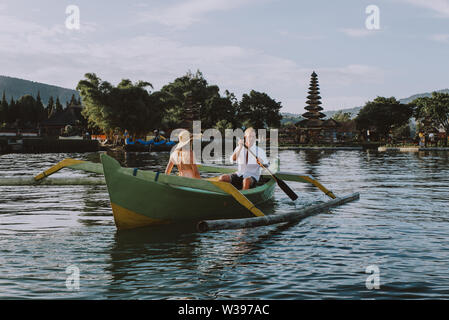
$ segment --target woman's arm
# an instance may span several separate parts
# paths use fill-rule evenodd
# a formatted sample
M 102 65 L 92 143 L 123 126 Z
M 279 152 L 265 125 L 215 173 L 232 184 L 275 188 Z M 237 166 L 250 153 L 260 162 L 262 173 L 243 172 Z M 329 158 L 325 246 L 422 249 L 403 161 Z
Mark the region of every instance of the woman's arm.
M 196 164 L 193 165 L 193 170 L 194 176 L 198 178 L 199 179 L 201 179 L 200 173 Z
M 189 158 L 193 173 L 195 178 L 201 179 L 201 177 L 195 160 L 194 153 L 195 152 L 190 151 L 190 156 Z
M 165 172 L 166 175 L 169 175 L 171 172 L 173 168 L 174 164 L 171 160 L 171 158 L 169 162 L 167 165 Z

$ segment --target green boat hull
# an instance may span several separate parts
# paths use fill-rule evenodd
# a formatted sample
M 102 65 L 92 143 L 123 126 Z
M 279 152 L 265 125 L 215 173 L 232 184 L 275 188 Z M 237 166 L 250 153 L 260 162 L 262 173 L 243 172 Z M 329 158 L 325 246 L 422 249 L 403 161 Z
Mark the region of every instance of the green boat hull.
M 116 160 L 104 154 L 102 158 L 103 169 L 113 211 L 115 223 L 118 229 L 127 229 L 157 224 L 178 223 L 208 219 L 219 219 L 249 217 L 253 214 L 244 207 L 230 195 L 217 188 L 206 180 L 193 179 L 182 177 L 168 176 L 147 171 L 142 171 L 129 168 L 122 168 Z M 253 189 L 242 191 L 242 194 L 256 206 L 272 199 L 276 183 L 271 179 L 264 184 Z

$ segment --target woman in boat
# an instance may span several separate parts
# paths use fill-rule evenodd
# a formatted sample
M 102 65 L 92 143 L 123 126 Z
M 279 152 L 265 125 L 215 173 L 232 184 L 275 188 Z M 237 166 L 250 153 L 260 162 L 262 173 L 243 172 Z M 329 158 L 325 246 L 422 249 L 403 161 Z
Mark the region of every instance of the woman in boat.
M 191 135 L 187 130 L 182 130 L 178 137 L 179 142 L 174 151 L 171 153 L 170 158 L 165 171 L 165 174 L 169 175 L 176 164 L 179 172 L 179 176 L 200 179 L 199 171 L 195 162 L 192 144 L 193 144 L 193 139 Z

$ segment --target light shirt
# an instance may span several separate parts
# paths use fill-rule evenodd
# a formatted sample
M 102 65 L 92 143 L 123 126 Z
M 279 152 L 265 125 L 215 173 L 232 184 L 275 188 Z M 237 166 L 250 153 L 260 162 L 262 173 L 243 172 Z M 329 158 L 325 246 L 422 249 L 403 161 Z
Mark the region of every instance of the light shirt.
M 255 157 L 250 153 L 248 155 L 248 163 L 246 163 L 246 157 L 248 150 L 243 146 L 237 159 L 238 167 L 238 171 L 235 173 L 239 176 L 243 176 L 243 178 L 254 177 L 258 182 L 261 174 L 261 168 L 257 162 Z M 263 165 L 267 164 L 268 162 L 265 151 L 262 148 L 258 147 L 254 144 L 250 149 L 252 153 L 258 157 Z M 234 162 L 231 155 L 230 160 L 232 164 Z M 238 145 L 233 154 L 238 150 L 239 146 Z

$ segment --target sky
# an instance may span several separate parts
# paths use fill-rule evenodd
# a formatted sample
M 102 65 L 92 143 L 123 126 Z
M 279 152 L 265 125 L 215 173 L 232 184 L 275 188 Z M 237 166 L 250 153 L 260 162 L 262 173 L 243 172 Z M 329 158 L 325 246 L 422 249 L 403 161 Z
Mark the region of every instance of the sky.
M 85 73 L 94 72 L 103 80 L 116 84 L 122 79 L 143 80 L 150 82 L 156 90 L 190 71 L 200 70 L 209 84 L 219 85 L 222 95 L 227 89 L 239 98 L 252 90 L 263 92 L 282 104 L 282 112 L 303 113 L 311 74 L 314 70 L 318 74 L 324 111 L 360 106 L 378 96 L 404 98 L 417 93 L 449 88 L 449 0 L 320 0 L 310 1 L 288 0 L 169 0 L 86 1 L 42 0 L 33 2 L 22 0 L 1 0 L 0 5 L 0 74 L 74 89 Z M 71 4 L 79 8 L 79 29 L 71 27 L 77 22 L 72 11 L 66 11 Z M 375 11 L 367 10 L 373 6 Z

